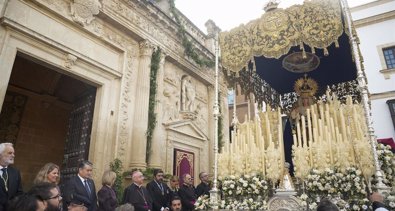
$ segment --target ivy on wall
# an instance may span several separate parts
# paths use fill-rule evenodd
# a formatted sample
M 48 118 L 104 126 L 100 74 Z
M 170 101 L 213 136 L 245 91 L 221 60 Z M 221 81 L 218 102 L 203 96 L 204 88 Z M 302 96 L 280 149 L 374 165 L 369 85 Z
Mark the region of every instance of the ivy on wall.
M 119 203 L 123 202 L 122 201 L 123 193 L 124 189 L 122 185 L 124 178 L 122 170 L 122 162 L 120 159 L 116 158 L 110 164 L 110 170 L 116 173 L 116 178 L 114 183 L 114 187 L 116 194 L 118 202 Z
M 170 11 L 173 15 L 175 20 L 178 25 L 178 35 L 182 40 L 182 44 L 185 50 L 185 54 L 190 58 L 197 64 L 202 67 L 210 67 L 208 68 L 214 67 L 215 63 L 213 60 L 207 59 L 199 55 L 196 48 L 194 47 L 192 43 L 187 37 L 187 33 L 184 26 L 182 25 L 179 14 L 178 13 L 175 6 L 175 0 L 169 0 L 170 7 Z
M 158 49 L 154 51 L 151 58 L 150 75 L 150 88 L 149 99 L 148 120 L 148 124 L 146 134 L 147 139 L 146 152 L 146 162 L 148 162 L 151 154 L 152 143 L 153 133 L 156 126 L 157 120 L 157 115 L 155 112 L 155 108 L 157 101 L 156 102 L 157 86 L 157 75 L 159 67 L 160 60 L 161 50 L 159 47 Z

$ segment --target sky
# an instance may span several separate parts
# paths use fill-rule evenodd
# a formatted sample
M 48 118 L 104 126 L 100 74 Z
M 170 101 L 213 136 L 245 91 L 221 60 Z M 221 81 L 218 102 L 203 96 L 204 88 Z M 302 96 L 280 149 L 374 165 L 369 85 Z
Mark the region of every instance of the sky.
M 227 31 L 240 25 L 247 23 L 252 20 L 259 18 L 263 13 L 263 6 L 268 0 L 175 0 L 176 7 L 198 27 L 206 34 L 206 28 L 204 25 L 208 19 L 213 20 L 222 31 Z M 304 0 L 281 0 L 279 7 L 282 8 L 286 8 L 296 4 L 302 4 Z M 348 0 L 349 7 L 352 7 L 368 3 L 375 0 Z

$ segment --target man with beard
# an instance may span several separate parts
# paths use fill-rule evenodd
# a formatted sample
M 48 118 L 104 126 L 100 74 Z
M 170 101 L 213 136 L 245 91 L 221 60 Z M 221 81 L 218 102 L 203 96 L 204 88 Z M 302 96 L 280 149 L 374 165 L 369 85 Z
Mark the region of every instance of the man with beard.
M 35 196 L 43 200 L 46 204 L 47 205 L 45 211 L 61 211 L 62 209 L 62 197 L 60 194 L 59 188 L 55 185 L 57 184 L 43 182 L 45 183 L 40 183 L 36 185 L 34 185 L 28 193 L 30 195 Z
M 7 210 L 7 207 L 10 200 L 19 195 L 24 194 L 22 189 L 20 172 L 16 169 L 9 165 L 14 163 L 15 153 L 12 143 L 1 143 L 0 146 L 0 211 L 4 211 Z
M 162 170 L 160 169 L 155 169 L 153 173 L 155 179 L 147 184 L 147 189 L 152 199 L 153 203 L 153 211 L 169 210 L 170 192 L 168 187 L 163 181 L 164 174 Z
M 171 201 L 171 210 L 174 211 L 182 211 L 182 206 L 181 199 L 177 196 L 175 196 Z

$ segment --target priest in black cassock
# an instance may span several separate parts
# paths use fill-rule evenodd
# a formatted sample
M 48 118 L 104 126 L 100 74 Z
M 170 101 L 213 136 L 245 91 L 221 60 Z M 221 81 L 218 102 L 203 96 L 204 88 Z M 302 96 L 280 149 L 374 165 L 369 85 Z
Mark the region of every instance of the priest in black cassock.
M 164 183 L 163 182 L 164 172 L 160 169 L 155 169 L 153 173 L 155 179 L 147 184 L 147 189 L 152 198 L 153 202 L 153 211 L 169 210 L 170 205 L 170 191 L 168 186 Z
M 141 172 L 137 170 L 132 172 L 132 179 L 133 183 L 125 189 L 123 199 L 123 204 L 129 203 L 133 205 L 135 209 L 135 211 L 148 211 L 152 210 L 152 200 L 150 195 L 146 188 L 142 186 L 144 181 L 144 177 L 142 173 Z
M 195 189 L 192 183 L 192 180 L 191 175 L 187 174 L 185 174 L 184 176 L 183 174 L 183 179 L 184 183 L 183 184 L 180 188 L 179 191 L 179 195 L 181 199 L 183 210 L 184 211 L 190 211 L 194 210 L 195 206 L 196 205 L 194 205 L 197 199 L 195 192 Z
M 210 193 L 209 191 L 211 190 L 209 182 L 209 177 L 207 173 L 205 172 L 201 172 L 199 175 L 199 180 L 200 178 L 201 182 L 196 188 L 196 194 L 197 198 L 203 195 L 210 195 Z

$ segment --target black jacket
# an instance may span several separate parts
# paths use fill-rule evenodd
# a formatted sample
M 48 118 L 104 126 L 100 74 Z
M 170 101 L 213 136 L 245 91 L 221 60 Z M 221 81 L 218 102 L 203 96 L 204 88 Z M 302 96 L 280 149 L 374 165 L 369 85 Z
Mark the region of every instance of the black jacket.
M 183 210 L 187 211 L 192 210 L 194 210 L 195 206 L 194 205 L 196 201 L 197 198 L 195 192 L 195 188 L 192 186 L 188 186 L 184 184 L 180 187 L 180 188 L 178 192 L 181 199 Z
M 97 199 L 95 185 L 93 180 L 89 179 L 88 180 L 88 184 L 91 191 L 91 194 L 89 195 L 87 190 L 86 190 L 84 185 L 81 180 L 78 176 L 73 176 L 67 183 L 64 187 L 64 203 L 65 201 L 68 206 L 72 201 L 77 201 L 85 203 L 83 204 L 88 207 L 88 211 L 96 211 L 97 209 Z
M 196 188 L 196 196 L 199 197 L 203 195 L 208 195 L 211 193 L 209 192 L 211 188 L 210 188 L 209 184 L 208 184 L 201 182 Z
M 167 207 L 170 208 L 170 198 L 171 196 L 169 188 L 165 183 L 157 183 L 153 180 L 147 184 L 147 189 L 152 199 L 153 203 L 153 211 L 160 211 L 162 207 L 165 208 Z M 163 190 L 161 190 L 160 184 L 161 185 Z
M 146 188 L 142 187 L 143 186 L 139 187 L 135 184 L 133 183 L 125 189 L 123 199 L 123 204 L 128 203 L 132 204 L 134 206 L 135 210 L 136 211 L 143 211 L 152 210 L 152 200 L 150 195 Z
M 8 189 L 8 193 L 6 190 L 5 185 L 2 179 L 0 177 L 0 211 L 5 211 L 9 201 L 13 199 L 15 197 L 24 193 L 23 192 L 21 181 L 21 176 L 19 170 L 10 166 L 7 167 L 8 180 L 7 185 Z

